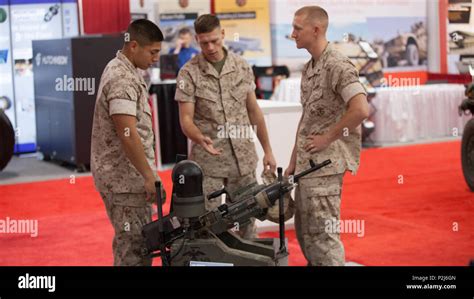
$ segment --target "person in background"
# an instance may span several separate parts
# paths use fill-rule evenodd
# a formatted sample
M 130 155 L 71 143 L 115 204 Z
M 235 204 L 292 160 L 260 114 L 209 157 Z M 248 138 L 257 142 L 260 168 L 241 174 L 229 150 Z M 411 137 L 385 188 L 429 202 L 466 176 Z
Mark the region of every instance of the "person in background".
M 173 54 L 178 55 L 178 71 L 192 58 L 200 52 L 191 46 L 193 37 L 190 29 L 185 27 L 179 30 L 178 37 L 175 47 L 170 49 L 169 54 Z

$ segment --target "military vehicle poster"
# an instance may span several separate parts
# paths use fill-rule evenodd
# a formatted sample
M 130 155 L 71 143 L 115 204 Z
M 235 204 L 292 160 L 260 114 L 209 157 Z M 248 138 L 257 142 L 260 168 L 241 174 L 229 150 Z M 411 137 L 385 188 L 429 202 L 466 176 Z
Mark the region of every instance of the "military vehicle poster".
M 375 52 L 382 61 L 384 71 L 395 72 L 426 70 L 428 54 L 427 43 L 427 3 L 423 0 L 406 0 L 402 1 L 396 0 L 379 1 L 373 0 L 349 0 L 345 1 L 323 0 L 317 3 L 328 11 L 330 23 L 327 34 L 328 40 L 337 44 L 341 52 L 353 52 L 355 47 L 365 48 L 370 52 Z M 294 42 L 291 37 L 293 15 L 298 8 L 307 5 L 313 5 L 315 1 L 307 0 L 292 1 L 280 0 L 274 0 L 278 4 L 272 6 L 271 23 L 274 52 L 275 59 L 274 64 L 284 64 L 292 66 L 294 70 L 300 70 L 305 62 L 310 58 L 306 50 L 296 50 Z M 352 17 L 347 17 L 348 11 Z M 361 41 L 366 43 L 360 45 Z
M 269 23 L 270 21 L 269 0 L 258 1 L 236 0 L 220 0 L 215 2 L 215 12 L 221 21 L 221 25 L 225 30 L 225 45 L 229 50 L 241 55 L 252 65 L 267 66 L 272 64 L 272 55 L 270 29 Z

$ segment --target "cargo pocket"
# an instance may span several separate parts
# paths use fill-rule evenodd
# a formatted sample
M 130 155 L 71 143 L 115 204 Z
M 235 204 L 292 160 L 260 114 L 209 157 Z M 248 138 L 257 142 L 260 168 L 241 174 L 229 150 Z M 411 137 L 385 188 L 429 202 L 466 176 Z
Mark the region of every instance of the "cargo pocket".
M 308 187 L 308 198 L 309 204 L 308 208 L 311 216 L 309 227 L 309 231 L 316 234 L 326 233 L 324 234 L 333 233 L 337 233 L 335 225 L 340 218 L 340 200 L 342 179 L 342 175 L 333 175 L 335 176 L 323 177 L 321 179 L 321 185 Z

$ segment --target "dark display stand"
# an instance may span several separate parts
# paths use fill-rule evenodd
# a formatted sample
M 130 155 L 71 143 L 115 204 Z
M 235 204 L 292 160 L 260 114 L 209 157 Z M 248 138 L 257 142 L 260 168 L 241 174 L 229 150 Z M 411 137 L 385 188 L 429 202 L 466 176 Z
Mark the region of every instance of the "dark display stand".
M 179 120 L 179 111 L 178 104 L 174 99 L 176 88 L 176 83 L 161 83 L 151 85 L 150 90 L 150 94 L 156 94 L 157 97 L 160 140 L 161 158 L 162 164 L 170 164 L 176 162 L 176 155 L 179 154 L 187 155 L 187 138 L 182 132 Z
M 80 170 L 86 170 L 90 164 L 90 151 L 92 124 L 96 97 L 101 75 L 108 62 L 115 57 L 117 50 L 122 49 L 123 41 L 122 36 L 93 36 L 64 39 L 33 41 L 34 73 L 34 82 L 36 113 L 37 140 L 38 150 L 44 154 L 45 160 L 52 159 L 73 164 Z M 94 91 L 91 95 L 89 89 L 75 82 L 73 89 L 67 88 L 63 90 L 68 84 L 57 85 L 62 82 L 71 78 L 75 80 L 82 79 L 89 83 L 94 80 Z

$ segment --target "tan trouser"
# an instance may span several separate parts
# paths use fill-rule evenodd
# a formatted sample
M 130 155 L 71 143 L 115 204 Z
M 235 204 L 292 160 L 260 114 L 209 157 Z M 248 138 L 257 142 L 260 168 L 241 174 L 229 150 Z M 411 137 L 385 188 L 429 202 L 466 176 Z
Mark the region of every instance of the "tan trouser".
M 243 187 L 256 182 L 256 176 L 254 172 L 247 175 L 239 177 L 224 178 L 216 177 L 204 176 L 203 183 L 203 190 L 206 200 L 206 210 L 212 210 L 216 208 L 222 204 L 222 196 L 213 199 L 209 201 L 207 199 L 207 195 L 217 190 L 221 189 L 225 186 L 228 191 L 232 193 Z M 243 238 L 248 239 L 257 238 L 255 219 L 251 218 L 251 223 L 243 227 L 239 227 L 238 234 Z
M 108 217 L 114 229 L 115 233 L 112 246 L 115 266 L 151 266 L 152 262 L 152 258 L 144 257 L 142 253 L 145 246 L 145 241 L 141 232 L 144 225 L 151 222 L 152 209 L 150 204 L 145 202 L 145 194 L 134 194 L 128 193 L 124 194 L 108 193 L 101 193 L 102 200 L 104 202 Z
M 299 182 L 295 195 L 296 210 L 295 211 L 295 227 L 298 240 L 304 255 L 308 262 L 308 265 L 317 266 L 343 266 L 345 263 L 345 258 L 344 247 L 342 243 L 338 232 L 328 231 L 326 229 L 328 221 L 340 220 L 340 208 L 343 174 L 312 178 L 302 178 Z

